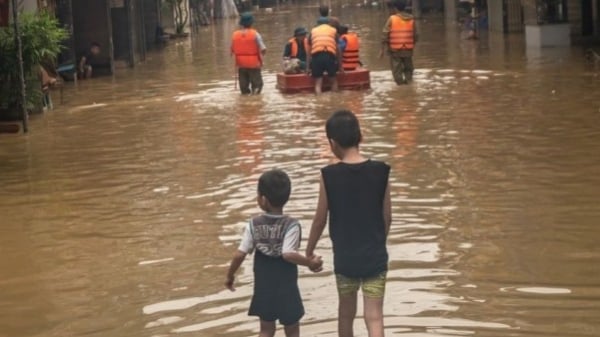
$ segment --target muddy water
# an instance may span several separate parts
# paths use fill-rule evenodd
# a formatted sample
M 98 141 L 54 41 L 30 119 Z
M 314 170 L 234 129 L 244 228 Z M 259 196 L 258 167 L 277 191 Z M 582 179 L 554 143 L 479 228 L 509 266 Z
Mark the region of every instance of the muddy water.
M 237 292 L 224 291 L 221 285 L 226 265 L 247 218 L 259 211 L 254 203 L 256 178 L 265 170 L 276 166 L 289 172 L 295 188 L 286 211 L 301 219 L 307 234 L 316 200 L 318 169 L 332 161 L 323 132 L 323 122 L 334 109 L 349 108 L 359 115 L 365 134 L 364 153 L 392 164 L 393 222 L 389 243 L 391 261 L 385 308 L 387 334 L 416 337 L 461 336 L 600 336 L 600 168 L 600 76 L 597 69 L 585 64 L 581 49 L 547 50 L 543 55 L 524 48 L 521 36 L 484 36 L 477 42 L 462 40 L 457 30 L 432 17 L 421 23 L 415 83 L 411 86 L 395 87 L 385 61 L 376 58 L 380 27 L 385 19 L 380 12 L 347 8 L 335 13 L 363 36 L 363 62 L 371 68 L 373 90 L 321 95 L 280 95 L 274 88 L 280 46 L 297 24 L 312 25 L 315 9 L 259 16 L 257 24 L 270 48 L 264 73 L 266 87 L 261 97 L 240 97 L 236 94 L 227 40 L 235 26 L 232 21 L 207 28 L 189 41 L 171 43 L 164 51 L 151 54 L 148 61 L 133 70 L 122 70 L 113 78 L 99 78 L 65 90 L 65 103 L 52 112 L 32 120 L 30 135 L 0 137 L 0 336 L 255 336 L 258 323 L 245 315 L 251 293 L 251 260 L 240 273 Z M 329 242 L 324 238 L 317 249 L 327 263 L 322 274 L 302 273 L 300 281 L 307 313 L 303 321 L 304 335 L 335 336 L 336 299 Z M 358 335 L 366 336 L 362 323 L 357 321 Z

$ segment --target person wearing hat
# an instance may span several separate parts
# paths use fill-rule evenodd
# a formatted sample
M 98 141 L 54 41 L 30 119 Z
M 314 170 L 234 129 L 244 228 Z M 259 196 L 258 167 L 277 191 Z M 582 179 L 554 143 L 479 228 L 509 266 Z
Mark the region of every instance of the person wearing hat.
M 406 12 L 406 0 L 394 0 L 390 5 L 392 8 L 393 13 L 389 18 L 383 28 L 382 45 L 381 44 L 380 58 L 384 56 L 384 52 L 387 48 L 391 61 L 392 74 L 395 81 L 398 85 L 411 83 L 413 77 L 414 67 L 412 58 L 413 56 L 413 50 L 417 41 L 417 32 L 414 17 L 410 14 Z
M 319 9 L 319 17 L 317 20 L 317 25 L 325 24 L 329 24 L 333 27 L 337 29 L 340 25 L 340 20 L 336 17 L 328 15 L 330 14 L 330 9 L 328 5 L 320 5 L 318 11 Z
M 307 52 L 308 48 L 307 31 L 304 27 L 299 27 L 294 30 L 294 37 L 291 38 L 285 46 L 283 55 L 284 59 L 284 73 L 298 73 L 306 69 Z
M 334 92 L 338 90 L 338 85 L 336 75 L 340 67 L 341 63 L 341 49 L 338 45 L 340 41 L 337 29 L 324 20 L 319 19 L 320 24 L 312 29 L 308 39 L 307 62 L 310 66 L 310 72 L 315 81 L 315 92 L 318 96 L 322 91 L 322 87 L 323 77 L 326 72 L 331 81 L 331 88 Z
M 254 19 L 251 13 L 243 13 L 240 17 L 239 23 L 242 28 L 233 32 L 231 47 L 231 53 L 235 58 L 236 66 L 238 70 L 238 74 L 240 89 L 241 93 L 245 95 L 252 94 L 259 94 L 263 86 L 262 74 L 261 76 L 262 59 L 266 51 L 266 47 L 261 36 L 252 26 Z

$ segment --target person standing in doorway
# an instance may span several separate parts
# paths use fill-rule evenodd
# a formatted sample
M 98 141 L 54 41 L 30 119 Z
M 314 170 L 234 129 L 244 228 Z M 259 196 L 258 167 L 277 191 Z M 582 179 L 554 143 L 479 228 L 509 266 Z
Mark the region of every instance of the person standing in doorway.
M 413 51 L 417 38 L 415 21 L 412 15 L 406 12 L 406 0 L 394 0 L 391 4 L 394 13 L 390 16 L 383 28 L 382 44 L 379 57 L 383 57 L 384 51 L 387 49 L 390 56 L 392 72 L 395 82 L 399 85 L 408 83 L 412 81 L 414 69 L 412 57 L 413 57 Z
M 93 69 L 93 65 L 97 63 L 98 56 L 101 51 L 100 45 L 96 42 L 92 42 L 88 50 L 83 53 L 82 54 L 79 60 L 78 69 L 78 74 L 79 78 L 84 79 L 92 77 Z
M 266 52 L 266 47 L 260 34 L 252 27 L 254 20 L 253 16 L 249 13 L 242 13 L 239 23 L 242 28 L 234 32 L 232 37 L 231 52 L 235 59 L 241 94 L 245 95 L 258 94 L 261 92 L 263 85 L 261 70 L 263 57 Z

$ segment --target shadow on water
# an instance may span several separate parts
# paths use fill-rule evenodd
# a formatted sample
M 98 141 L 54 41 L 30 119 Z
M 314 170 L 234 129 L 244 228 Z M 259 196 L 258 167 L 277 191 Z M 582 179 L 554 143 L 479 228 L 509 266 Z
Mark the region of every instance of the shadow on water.
M 377 59 L 382 12 L 344 7 L 336 14 L 362 35 L 362 60 L 372 71 L 371 91 L 331 93 L 316 97 L 310 94 L 282 95 L 275 90 L 275 73 L 279 67 L 279 48 L 297 25 L 313 26 L 314 9 L 257 16 L 257 25 L 269 48 L 264 70 L 265 90 L 261 96 L 241 97 L 236 91 L 228 40 L 236 25 L 232 19 L 204 29 L 188 41 L 176 41 L 135 69 L 121 71 L 113 78 L 98 78 L 66 91 L 67 103 L 31 123 L 33 132 L 23 137 L 0 137 L 1 199 L 0 336 L 254 336 L 259 324 L 245 314 L 252 291 L 252 259 L 248 259 L 239 276 L 237 292 L 224 291 L 221 285 L 226 265 L 247 219 L 258 212 L 255 202 L 257 176 L 274 166 L 287 170 L 293 182 L 293 194 L 286 211 L 301 220 L 304 234 L 308 233 L 316 201 L 319 168 L 333 161 L 324 134 L 324 121 L 334 109 L 347 108 L 357 113 L 366 138 L 362 149 L 368 156 L 391 163 L 394 223 L 389 238 L 390 268 L 385 307 L 386 333 L 407 336 L 597 336 L 599 332 L 600 294 L 598 207 L 600 179 L 597 172 L 600 149 L 600 78 L 578 48 L 537 51 L 524 49 L 521 36 L 484 35 L 480 41 L 463 41 L 458 30 L 433 16 L 420 22 L 420 43 L 414 59 L 418 67 L 413 85 L 398 87 L 393 83 L 386 59 Z M 336 336 L 336 299 L 330 242 L 325 237 L 317 247 L 327 266 L 321 275 L 301 271 L 300 284 L 307 311 L 302 329 L 307 335 Z M 361 322 L 356 323 L 358 335 L 366 335 Z

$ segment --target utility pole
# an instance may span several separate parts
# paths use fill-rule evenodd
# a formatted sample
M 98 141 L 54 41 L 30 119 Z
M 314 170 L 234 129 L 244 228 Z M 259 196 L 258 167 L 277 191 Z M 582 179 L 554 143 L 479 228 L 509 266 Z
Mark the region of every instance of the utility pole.
M 22 42 L 20 32 L 18 19 L 18 15 L 17 0 L 11 0 L 12 7 L 13 21 L 15 37 L 15 44 L 17 48 L 17 57 L 19 74 L 20 90 L 19 104 L 21 108 L 23 129 L 24 133 L 28 132 L 28 115 L 25 102 L 26 100 L 26 91 L 24 73 L 22 51 Z

